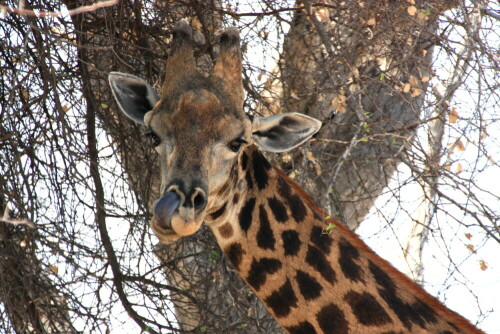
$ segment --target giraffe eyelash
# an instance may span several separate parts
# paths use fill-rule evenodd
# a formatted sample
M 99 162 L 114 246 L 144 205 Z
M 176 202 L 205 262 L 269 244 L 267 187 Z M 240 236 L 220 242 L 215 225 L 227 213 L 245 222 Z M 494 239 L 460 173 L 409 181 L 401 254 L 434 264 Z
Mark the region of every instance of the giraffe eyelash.
M 156 147 L 161 144 L 161 138 L 157 135 L 151 130 L 149 130 L 149 131 L 145 133 L 145 136 L 150 138 L 152 147 Z
M 248 142 L 241 136 L 236 139 L 230 142 L 228 146 L 229 146 L 229 149 L 235 153 L 237 153 L 240 149 L 243 144 L 248 144 Z

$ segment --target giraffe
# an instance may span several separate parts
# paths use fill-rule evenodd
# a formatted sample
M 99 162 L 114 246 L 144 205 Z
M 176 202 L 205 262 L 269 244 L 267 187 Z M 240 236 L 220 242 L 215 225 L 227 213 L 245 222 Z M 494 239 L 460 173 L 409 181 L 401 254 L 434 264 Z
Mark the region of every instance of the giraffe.
M 446 307 L 376 254 L 342 223 L 325 218 L 325 214 L 296 183 L 267 161 L 261 151 L 284 152 L 303 144 L 320 129 L 321 122 L 303 114 L 287 113 L 264 117 L 247 116 L 243 110 L 244 95 L 243 91 L 239 31 L 232 27 L 220 34 L 220 54 L 210 75 L 206 78 L 197 71 L 193 51 L 192 31 L 187 23 L 181 22 L 174 27 L 172 46 L 166 65 L 166 78 L 159 96 L 145 80 L 128 74 L 113 71 L 108 76 L 112 91 L 120 109 L 130 118 L 148 129 L 148 135 L 160 158 L 161 196 L 154 204 L 151 228 L 162 243 L 169 243 L 198 231 L 203 223 L 210 228 L 224 253 L 245 281 L 262 301 L 286 332 L 293 334 L 316 333 L 482 333 L 467 320 Z M 327 223 L 335 224 L 333 229 L 325 229 Z

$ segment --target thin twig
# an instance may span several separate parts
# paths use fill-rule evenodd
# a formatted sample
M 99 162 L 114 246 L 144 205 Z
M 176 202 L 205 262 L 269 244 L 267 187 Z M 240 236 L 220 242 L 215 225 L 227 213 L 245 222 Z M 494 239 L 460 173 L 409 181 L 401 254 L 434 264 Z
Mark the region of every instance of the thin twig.
M 304 1 L 305 9 L 306 7 L 306 12 L 309 18 L 312 22 L 317 32 L 320 37 L 323 44 L 326 49 L 329 56 L 333 58 L 334 56 L 334 49 L 331 43 L 328 35 L 324 29 L 323 25 L 318 20 L 313 12 L 312 8 L 310 1 Z
M 117 4 L 120 0 L 109 0 L 107 1 L 99 2 L 92 5 L 82 6 L 71 10 L 65 11 L 59 11 L 55 12 L 51 11 L 37 11 L 25 9 L 21 5 L 19 8 L 0 5 L 0 11 L 4 17 L 6 13 L 34 16 L 39 17 L 59 17 L 68 15 L 70 16 L 92 11 L 94 11 L 97 9 L 110 6 Z

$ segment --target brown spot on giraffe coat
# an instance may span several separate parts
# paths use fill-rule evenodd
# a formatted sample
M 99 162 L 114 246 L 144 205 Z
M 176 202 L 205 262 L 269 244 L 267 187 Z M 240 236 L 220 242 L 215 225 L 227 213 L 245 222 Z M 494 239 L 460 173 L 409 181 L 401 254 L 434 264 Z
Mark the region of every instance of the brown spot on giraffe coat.
M 231 224 L 230 223 L 226 223 L 224 224 L 218 228 L 218 230 L 221 236 L 226 239 L 232 237 L 233 233 L 233 228 Z

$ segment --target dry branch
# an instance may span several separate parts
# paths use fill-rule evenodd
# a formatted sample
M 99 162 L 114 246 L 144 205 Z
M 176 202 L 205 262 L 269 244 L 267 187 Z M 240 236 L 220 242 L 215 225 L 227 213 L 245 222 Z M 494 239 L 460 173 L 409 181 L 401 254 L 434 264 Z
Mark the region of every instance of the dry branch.
M 9 203 L 6 204 L 3 215 L 0 219 L 0 221 L 6 223 L 11 224 L 15 226 L 22 225 L 24 225 L 32 229 L 35 229 L 36 227 L 34 223 L 27 219 L 14 219 L 10 218 L 10 214 Z
M 59 17 L 68 15 L 70 16 L 88 12 L 94 11 L 100 8 L 107 7 L 117 4 L 120 0 L 110 0 L 96 3 L 92 5 L 82 6 L 71 10 L 65 11 L 59 11 L 55 12 L 51 11 L 37 11 L 24 9 L 21 3 L 19 8 L 0 5 L 0 11 L 3 18 L 8 13 L 33 16 L 40 17 Z

